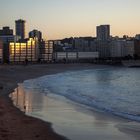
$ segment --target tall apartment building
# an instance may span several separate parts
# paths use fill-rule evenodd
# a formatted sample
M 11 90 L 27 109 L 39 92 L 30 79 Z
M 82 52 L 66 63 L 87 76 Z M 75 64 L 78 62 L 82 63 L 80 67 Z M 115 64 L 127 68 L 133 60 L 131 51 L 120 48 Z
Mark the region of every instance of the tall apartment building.
M 97 36 L 97 40 L 104 41 L 106 41 L 110 39 L 110 25 L 100 25 L 99 27 L 98 25 L 96 30 Z
M 25 38 L 25 22 L 27 21 L 20 19 L 15 21 L 16 35 L 19 36 L 20 36 L 21 40 L 24 40 Z

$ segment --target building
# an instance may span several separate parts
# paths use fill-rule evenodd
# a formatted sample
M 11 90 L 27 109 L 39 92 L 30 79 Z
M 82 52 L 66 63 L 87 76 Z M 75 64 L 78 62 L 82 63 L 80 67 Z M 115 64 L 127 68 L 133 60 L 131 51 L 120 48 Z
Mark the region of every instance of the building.
M 9 45 L 9 62 L 14 63 L 21 63 L 26 61 L 24 60 L 28 60 L 28 62 L 51 62 L 53 59 L 53 42 L 51 41 L 46 41 L 42 42 L 45 47 L 41 49 L 40 48 L 39 44 L 37 39 L 30 38 L 28 39 L 27 39 L 21 42 L 22 41 L 14 42 L 10 42 Z
M 108 41 L 98 41 L 97 39 L 96 44 L 96 51 L 99 52 L 99 57 L 104 59 L 105 58 L 106 59 L 110 57 L 110 42 Z
M 110 57 L 120 58 L 129 56 L 133 57 L 134 53 L 134 41 L 132 40 L 116 39 L 118 40 L 112 40 L 110 44 Z
M 42 63 L 43 61 L 46 62 L 52 62 L 53 60 L 53 47 L 54 49 L 53 45 L 54 45 L 53 41 L 49 40 L 50 41 L 42 41 L 40 45 L 39 43 L 39 59 Z
M 8 27 L 3 27 L 2 31 L 1 29 L 0 32 L 0 39 L 2 43 L 2 47 L 3 45 L 2 50 L 2 56 L 3 58 L 2 59 L 4 63 L 8 63 L 9 51 L 9 42 L 15 42 L 19 40 L 19 37 L 14 35 L 13 34 L 13 30 Z
M 3 43 L 0 39 L 0 63 L 4 62 L 3 61 Z
M 19 36 L 11 35 L 3 35 L 5 36 L 0 36 L 0 39 L 4 42 L 2 43 L 6 43 L 9 44 L 7 43 L 17 41 L 21 38 Z
M 42 39 L 42 33 L 41 32 L 37 30 L 32 30 L 34 31 L 29 32 L 29 38 L 37 38 L 40 42 Z
M 83 37 L 79 38 L 80 39 L 76 38 L 74 40 L 74 44 L 77 51 L 80 51 L 91 52 L 89 51 L 94 52 L 98 51 L 97 46 L 97 42 L 96 38 L 92 37 Z
M 54 54 L 54 58 L 56 62 L 76 62 L 74 61 L 78 62 L 76 61 L 85 62 L 92 62 L 99 57 L 99 53 L 97 52 L 82 52 L 76 51 L 78 52 L 55 52 Z
M 120 40 L 113 40 L 110 45 L 110 57 L 114 58 L 118 58 L 121 57 L 119 58 L 123 57 L 123 52 L 124 48 L 123 50 L 124 46 L 124 41 Z
M 136 40 L 140 40 L 140 34 L 137 34 L 135 37 Z
M 10 29 L 10 27 L 6 26 L 5 28 L 4 26 L 2 30 L 0 30 L 0 36 L 9 36 L 13 35 L 13 31 L 14 30 Z
M 15 41 L 15 39 L 19 39 L 17 37 L 13 35 L 13 30 L 11 29 L 7 26 L 5 28 L 4 26 L 2 30 L 0 30 L 0 39 L 4 42 L 2 43 L 12 42 L 10 41 Z
M 19 40 L 19 38 L 17 36 L 13 35 L 7 35 L 3 36 L 0 36 L 0 40 L 2 41 L 3 46 L 2 50 L 3 49 L 2 53 L 3 51 L 3 61 L 4 63 L 8 63 L 9 53 L 9 43 L 11 42 L 15 42 Z
M 84 51 L 88 50 L 89 45 L 87 40 L 86 40 L 83 38 L 74 38 L 74 46 L 75 50 L 80 51 Z
M 25 22 L 27 21 L 20 19 L 15 21 L 16 35 L 19 36 L 20 36 L 21 40 L 24 40 L 25 38 Z
M 140 59 L 140 34 L 138 34 L 135 36 L 134 43 L 135 43 L 134 48 L 134 55 L 135 59 Z
M 124 58 L 125 56 L 129 56 L 133 57 L 134 55 L 134 40 L 127 40 L 125 41 L 124 52 Z
M 46 56 L 45 58 L 47 52 L 46 51 L 47 49 L 46 45 L 47 47 L 46 43 L 47 44 L 42 38 L 42 32 L 41 32 L 37 30 L 32 30 L 34 31 L 29 32 L 29 38 L 33 38 L 37 40 L 39 48 L 39 59 L 43 60 L 41 59 L 45 60 L 44 59 L 46 60 Z
M 110 38 L 110 25 L 99 25 L 101 26 L 97 26 L 96 32 L 97 36 L 97 40 L 104 41 L 108 41 Z
M 30 38 L 26 40 L 21 42 L 10 42 L 9 45 L 9 62 L 24 62 L 26 60 L 30 61 L 28 62 L 33 62 L 38 60 L 39 50 L 38 51 L 38 46 L 35 39 Z
M 134 55 L 135 59 L 140 59 L 140 40 L 136 39 L 134 41 Z

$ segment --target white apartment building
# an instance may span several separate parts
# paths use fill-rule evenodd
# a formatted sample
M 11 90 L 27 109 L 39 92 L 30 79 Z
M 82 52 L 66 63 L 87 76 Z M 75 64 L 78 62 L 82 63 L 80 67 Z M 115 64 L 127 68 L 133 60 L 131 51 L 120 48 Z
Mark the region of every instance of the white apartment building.
M 134 52 L 134 41 L 122 40 L 113 40 L 110 45 L 110 57 L 124 57 L 129 55 L 133 56 Z

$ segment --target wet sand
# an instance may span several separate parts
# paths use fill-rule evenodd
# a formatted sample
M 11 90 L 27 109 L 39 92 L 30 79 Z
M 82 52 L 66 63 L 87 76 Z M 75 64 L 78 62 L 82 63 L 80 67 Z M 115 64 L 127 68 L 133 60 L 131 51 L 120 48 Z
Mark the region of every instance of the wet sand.
M 0 140 L 20 140 L 18 139 L 25 140 L 61 140 L 65 139 L 65 138 L 53 132 L 52 125 L 55 131 L 65 135 L 66 131 L 61 127 L 54 122 L 54 125 L 42 121 L 34 118 L 25 116 L 25 114 L 20 111 L 13 106 L 11 101 L 8 97 L 9 93 L 11 93 L 15 87 L 16 89 L 17 83 L 23 82 L 23 80 L 34 78 L 44 75 L 48 74 L 52 74 L 69 70 L 89 69 L 92 68 L 99 68 L 103 67 L 98 65 L 82 64 L 61 64 L 61 65 L 58 64 L 54 65 L 43 65 L 25 66 L 0 66 Z M 75 136 L 82 133 L 81 138 L 77 137 L 77 139 L 87 139 L 91 136 L 94 140 L 107 140 L 110 136 L 110 140 L 115 140 L 119 139 L 120 140 L 125 138 L 129 138 L 129 140 L 140 140 L 140 127 L 139 123 L 133 122 L 110 115 L 101 112 L 101 113 L 94 111 L 90 111 L 84 110 L 76 104 L 70 105 L 67 100 L 63 102 L 51 97 L 48 101 L 49 101 L 50 105 L 50 115 L 47 120 L 53 123 L 53 118 L 58 115 L 59 115 L 58 119 L 62 119 L 63 116 L 65 121 L 64 125 L 68 125 L 69 130 L 66 132 L 72 133 L 69 129 L 73 129 L 74 123 L 70 123 L 73 121 L 77 121 L 76 130 L 73 136 Z M 94 125 L 94 130 L 90 131 L 90 124 Z M 84 133 L 87 129 L 88 126 L 89 135 L 85 135 Z M 85 128 L 81 128 L 81 123 L 85 123 Z M 75 113 L 77 120 L 73 118 Z M 67 106 L 67 110 L 62 107 Z M 58 111 L 51 111 L 56 109 Z M 121 137 L 121 133 L 123 136 L 125 137 Z M 112 130 L 111 132 L 111 128 L 113 128 Z M 66 111 L 66 115 L 65 112 Z
M 140 139 L 140 133 L 139 135 L 140 129 L 140 124 L 136 122 L 132 122 L 104 112 L 100 112 L 83 105 L 73 102 L 63 97 L 61 97 L 57 95 L 50 94 L 48 95 L 47 104 L 48 109 L 47 107 L 46 115 L 44 112 L 44 119 L 46 116 L 48 121 L 52 122 L 54 130 L 60 134 L 64 135 L 70 139 L 73 140 L 86 140 L 84 139 L 93 140 L 131 140 Z M 138 132 L 134 131 L 138 129 Z M 130 130 L 129 132 L 128 134 L 128 130 Z M 132 132 L 136 132 L 135 134 Z

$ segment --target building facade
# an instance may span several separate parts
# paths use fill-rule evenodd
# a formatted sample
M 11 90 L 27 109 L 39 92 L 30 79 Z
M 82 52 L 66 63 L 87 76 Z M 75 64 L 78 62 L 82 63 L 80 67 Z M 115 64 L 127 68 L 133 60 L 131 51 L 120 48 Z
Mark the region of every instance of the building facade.
M 9 61 L 12 62 L 25 62 L 23 61 L 28 60 L 30 62 L 37 61 L 38 57 L 38 46 L 35 40 L 31 38 L 29 39 L 24 42 L 10 42 L 9 45 Z
M 129 40 L 117 39 L 119 40 L 115 40 L 111 41 L 110 46 L 110 57 L 125 57 L 129 56 L 133 57 L 134 53 L 134 40 Z
M 9 45 L 9 62 L 14 63 L 26 62 L 24 61 L 27 60 L 29 62 L 51 62 L 53 59 L 53 45 L 52 41 L 44 41 L 44 44 L 43 44 L 45 47 L 41 49 L 40 50 L 40 46 L 38 40 L 32 38 L 28 38 L 30 39 L 27 39 L 23 42 L 24 41 L 20 42 L 22 41 L 16 42 L 10 42 Z

